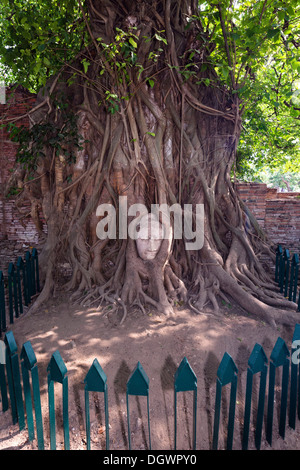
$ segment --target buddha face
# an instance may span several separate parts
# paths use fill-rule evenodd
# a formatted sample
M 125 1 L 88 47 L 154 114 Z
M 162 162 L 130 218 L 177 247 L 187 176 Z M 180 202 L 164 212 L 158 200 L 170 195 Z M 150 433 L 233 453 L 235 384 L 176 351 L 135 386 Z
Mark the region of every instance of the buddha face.
M 153 214 L 147 214 L 142 217 L 140 221 L 140 229 L 138 233 L 138 237 L 136 241 L 137 249 L 139 256 L 144 260 L 153 260 L 158 252 L 160 248 L 162 241 L 164 237 L 164 231 L 162 226 L 157 219 Z

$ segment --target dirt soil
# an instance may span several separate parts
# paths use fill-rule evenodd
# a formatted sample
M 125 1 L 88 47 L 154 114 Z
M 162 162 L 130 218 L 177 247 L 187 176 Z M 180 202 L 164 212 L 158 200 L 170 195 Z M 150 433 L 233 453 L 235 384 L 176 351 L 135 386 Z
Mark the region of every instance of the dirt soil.
M 107 376 L 108 389 L 110 450 L 128 450 L 128 440 L 126 396 L 126 384 L 131 373 L 139 360 L 149 378 L 150 416 L 152 450 L 174 450 L 174 375 L 182 359 L 186 356 L 197 377 L 197 450 L 211 450 L 214 417 L 216 378 L 217 369 L 225 351 L 230 354 L 238 368 L 238 385 L 233 449 L 241 449 L 247 368 L 248 359 L 255 343 L 262 344 L 268 359 L 279 335 L 291 346 L 294 326 L 275 329 L 231 305 L 222 305 L 221 314 L 217 316 L 208 311 L 202 316 L 183 308 L 178 308 L 175 316 L 166 318 L 148 309 L 147 316 L 139 310 L 129 312 L 124 324 L 120 326 L 121 312 L 104 314 L 102 310 L 73 305 L 66 294 L 60 294 L 47 303 L 37 314 L 25 313 L 8 328 L 13 331 L 19 350 L 25 341 L 31 341 L 38 362 L 44 427 L 45 449 L 50 449 L 49 434 L 47 377 L 47 366 L 54 351 L 59 350 L 68 370 L 69 391 L 70 443 L 71 450 L 86 450 L 84 390 L 84 379 L 94 359 L 97 358 Z M 131 443 L 132 449 L 140 450 L 149 448 L 146 398 L 130 396 Z M 177 429 L 177 449 L 192 449 L 193 435 L 192 392 L 177 393 L 178 412 Z M 27 430 L 19 432 L 18 424 L 13 425 L 10 410 L 4 413 L 0 410 L 0 449 L 37 449 L 37 441 L 29 442 Z M 287 425 L 284 440 L 278 434 L 280 398 L 280 372 L 276 377 L 272 450 L 300 449 L 300 422 L 296 423 L 296 431 Z M 91 415 L 91 449 L 105 449 L 105 419 L 103 394 L 92 393 L 90 401 Z M 228 416 L 230 387 L 223 388 L 223 394 L 219 448 L 223 450 L 226 446 L 226 424 Z M 55 384 L 57 415 L 57 449 L 64 449 L 62 426 L 61 384 Z M 254 449 L 254 413 L 251 413 L 249 449 Z M 264 425 L 261 449 L 271 449 L 265 438 L 265 423 Z M 254 381 L 254 395 L 257 401 L 259 379 Z

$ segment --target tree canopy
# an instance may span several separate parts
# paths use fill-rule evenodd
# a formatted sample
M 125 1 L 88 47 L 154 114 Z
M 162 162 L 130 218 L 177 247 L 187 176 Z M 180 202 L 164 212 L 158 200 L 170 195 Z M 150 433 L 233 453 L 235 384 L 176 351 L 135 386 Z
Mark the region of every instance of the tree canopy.
M 206 2 L 199 0 L 199 18 L 187 17 L 187 28 L 200 19 L 199 37 L 207 44 L 208 52 L 205 63 L 199 60 L 197 46 L 192 44 L 181 72 L 184 80 L 189 80 L 200 68 L 203 73 L 201 80 L 207 87 L 217 85 L 211 77 L 205 76 L 205 70 L 213 65 L 218 77 L 217 86 L 225 86 L 233 93 L 238 93 L 244 118 L 237 163 L 237 175 L 242 178 L 256 178 L 261 170 L 289 173 L 299 172 L 300 158 L 299 154 L 300 68 L 299 46 L 300 42 L 300 8 L 297 0 L 232 1 L 226 0 Z M 31 91 L 37 92 L 49 78 L 67 66 L 71 81 L 77 73 L 85 73 L 91 62 L 85 50 L 91 41 L 89 26 L 90 20 L 85 2 L 78 0 L 2 0 L 0 7 L 0 62 L 5 81 L 24 85 Z M 81 70 L 71 65 L 79 53 L 81 58 Z M 135 54 L 137 45 L 133 34 L 131 38 L 131 54 Z M 111 43 L 110 54 L 117 53 Z M 93 41 L 101 42 L 102 38 L 94 36 Z M 165 32 L 157 31 L 157 36 L 163 37 Z M 150 83 L 154 83 L 155 77 L 149 77 Z M 121 38 L 119 31 L 119 44 L 125 40 Z M 107 90 L 112 96 L 114 91 Z M 136 62 L 135 67 L 142 66 Z
M 0 52 L 1 62 L 4 69 L 4 74 L 8 74 L 9 79 L 33 91 L 37 92 L 50 76 L 58 71 L 64 64 L 73 59 L 82 48 L 84 31 L 84 23 L 78 3 L 73 0 L 53 1 L 23 0 L 19 1 L 3 0 L 0 7 L 0 29 L 1 41 Z

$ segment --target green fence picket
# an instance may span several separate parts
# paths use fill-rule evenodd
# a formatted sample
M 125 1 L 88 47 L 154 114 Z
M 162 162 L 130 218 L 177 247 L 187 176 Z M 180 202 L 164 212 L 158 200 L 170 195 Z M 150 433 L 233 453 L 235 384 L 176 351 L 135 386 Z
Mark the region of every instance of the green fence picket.
M 19 316 L 18 299 L 17 285 L 15 273 L 15 268 L 13 263 L 9 263 L 8 272 L 8 281 L 9 303 L 9 313 L 10 323 L 13 324 L 14 322 L 14 311 L 17 318 Z
M 55 411 L 54 388 L 54 383 L 57 382 L 62 384 L 63 417 L 64 445 L 65 450 L 70 450 L 69 427 L 68 402 L 68 384 L 67 369 L 63 360 L 58 350 L 53 353 L 47 369 L 48 375 L 47 377 L 48 381 L 48 393 L 49 413 L 50 435 L 50 446 L 51 450 L 56 450 Z
M 287 297 L 288 295 L 289 273 L 290 275 L 290 253 L 288 249 L 285 249 L 284 252 L 285 267 L 284 274 L 284 296 Z
M 256 343 L 249 358 L 248 363 L 247 375 L 246 394 L 245 402 L 244 423 L 242 447 L 243 451 L 248 449 L 248 445 L 250 422 L 250 417 L 252 396 L 253 376 L 258 373 L 260 373 L 260 379 L 259 396 L 257 414 L 256 422 L 255 441 L 256 448 L 260 450 L 264 410 L 265 396 L 267 372 L 267 358 L 262 346 Z
M 17 346 L 14 337 L 13 333 L 10 331 L 5 334 L 4 340 L 6 347 L 6 368 L 9 392 L 12 412 L 13 425 L 19 420 L 19 429 L 21 430 L 25 428 L 25 420 L 24 409 L 20 376 L 19 361 L 17 351 Z
M 280 259 L 279 274 L 279 282 L 280 292 L 283 293 L 284 285 L 285 272 L 286 262 L 286 258 L 288 253 L 285 250 Z
M 34 427 L 32 405 L 31 390 L 29 377 L 31 374 L 32 392 L 34 405 L 38 446 L 39 451 L 44 449 L 43 425 L 41 405 L 39 380 L 37 362 L 31 343 L 28 340 L 23 346 L 21 352 L 21 365 L 26 409 L 28 430 L 29 439 L 31 442 L 34 438 Z
M 219 425 L 220 421 L 222 387 L 230 383 L 231 384 L 230 399 L 228 423 L 227 430 L 228 428 L 227 439 L 227 451 L 232 449 L 234 426 L 235 409 L 237 385 L 237 376 L 238 370 L 233 360 L 229 354 L 225 352 L 217 372 L 216 398 L 215 401 L 215 410 L 213 434 L 213 450 L 217 450 L 218 446 Z
M 291 374 L 290 397 L 289 422 L 289 426 L 294 429 L 296 424 L 296 418 L 297 404 L 298 406 L 298 418 L 300 413 L 300 405 L 299 407 L 300 399 L 300 392 L 299 383 L 300 379 L 299 370 L 299 358 L 296 353 L 299 349 L 300 343 L 300 324 L 296 324 L 295 327 L 292 341 L 291 356 Z M 298 390 L 298 396 L 296 395 Z
M 16 268 L 16 277 L 18 296 L 19 308 L 21 315 L 23 312 L 23 302 L 22 297 L 23 299 L 22 284 L 22 280 L 23 282 L 23 287 L 24 285 L 24 280 L 25 266 L 22 257 L 18 257 Z
M 35 248 L 32 249 L 31 257 L 32 265 L 31 264 L 32 270 L 32 277 L 34 286 L 33 291 L 34 294 L 40 291 L 39 271 L 38 250 Z
M 289 289 L 289 300 L 295 302 L 296 302 L 297 290 L 298 281 L 299 267 L 299 258 L 298 254 L 294 254 L 292 259 L 291 266 L 290 274 Z
M 279 287 L 281 293 L 284 293 L 284 296 L 295 303 L 298 303 L 297 311 L 300 311 L 300 293 L 299 291 L 298 302 L 297 301 L 298 281 L 299 273 L 299 255 L 295 253 L 290 263 L 290 253 L 288 249 L 283 250 L 281 245 L 278 245 L 276 250 L 275 273 L 275 281 L 278 282 Z
M 110 449 L 109 448 L 109 429 L 108 406 L 107 382 L 107 378 L 97 359 L 94 359 L 93 363 L 86 376 L 84 380 L 85 386 L 85 406 L 86 426 L 87 446 L 87 450 L 90 450 L 91 446 L 90 431 L 90 423 L 89 400 L 89 392 L 104 392 L 105 412 L 105 417 L 106 439 L 106 450 Z
M 176 451 L 177 445 L 177 393 L 179 392 L 194 391 L 193 416 L 193 449 L 196 450 L 196 442 L 197 402 L 197 378 L 188 361 L 186 357 L 184 357 L 179 366 L 175 374 L 174 381 L 174 443 L 174 447 Z
M 2 271 L 0 271 L 0 337 L 3 331 L 4 333 L 6 330 L 6 317 L 5 298 L 4 280 L 4 276 Z
M 131 450 L 131 436 L 130 423 L 129 400 L 129 395 L 140 396 L 147 396 L 147 407 L 148 423 L 149 445 L 151 451 L 151 440 L 150 421 L 149 398 L 149 379 L 139 361 L 136 367 L 130 376 L 127 382 L 126 394 L 127 412 L 128 436 L 129 450 Z
M 283 439 L 285 435 L 286 413 L 287 409 L 287 399 L 289 376 L 289 359 L 290 353 L 283 339 L 279 337 L 272 351 L 270 359 L 269 380 L 268 403 L 267 423 L 266 436 L 267 440 L 270 445 L 272 444 L 273 416 L 274 408 L 275 375 L 277 367 L 282 367 L 281 401 L 279 425 L 279 434 Z
M 276 256 L 275 273 L 275 281 L 279 283 L 280 279 L 280 269 L 282 261 L 283 251 L 282 246 L 280 245 L 278 245 L 276 251 Z
M 7 392 L 6 377 L 5 373 L 6 355 L 6 347 L 4 341 L 0 340 L 0 387 L 2 406 L 2 411 L 4 412 L 8 410 L 8 397 Z
M 29 305 L 31 301 L 32 291 L 32 284 L 31 265 L 31 255 L 29 251 L 28 250 L 25 254 L 25 267 L 26 287 L 26 301 L 27 301 L 26 305 Z

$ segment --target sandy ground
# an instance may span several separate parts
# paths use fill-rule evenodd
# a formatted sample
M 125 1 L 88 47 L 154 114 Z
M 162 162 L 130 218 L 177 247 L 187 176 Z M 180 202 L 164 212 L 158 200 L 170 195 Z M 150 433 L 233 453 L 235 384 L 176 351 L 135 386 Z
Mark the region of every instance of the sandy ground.
M 261 344 L 269 358 L 278 336 L 282 336 L 290 350 L 294 326 L 275 329 L 231 305 L 222 305 L 222 315 L 197 315 L 192 311 L 181 308 L 177 309 L 175 316 L 166 319 L 149 310 L 146 315 L 137 309 L 129 313 L 124 324 L 120 326 L 121 314 L 112 313 L 105 315 L 100 311 L 71 304 L 67 296 L 62 294 L 47 303 L 38 314 L 24 314 L 8 328 L 13 331 L 19 350 L 25 341 L 31 341 L 38 362 L 44 426 L 45 449 L 49 449 L 49 432 L 47 378 L 47 366 L 54 351 L 59 350 L 68 370 L 69 390 L 70 442 L 71 450 L 86 450 L 86 439 L 84 409 L 84 379 L 95 357 L 107 375 L 111 450 L 128 450 L 126 386 L 129 377 L 139 360 L 149 378 L 150 416 L 152 450 L 174 450 L 174 375 L 182 359 L 186 356 L 197 377 L 197 450 L 211 450 L 214 417 L 216 378 L 217 369 L 224 353 L 228 351 L 238 368 L 238 382 L 233 449 L 241 449 L 247 367 L 248 359 L 255 343 Z M 130 396 L 131 448 L 140 450 L 149 448 L 146 398 Z M 192 449 L 193 435 L 192 392 L 178 393 L 177 449 Z M 12 425 L 10 410 L 4 413 L 0 410 L 0 449 L 37 449 L 36 439 L 30 444 L 26 430 L 19 432 L 18 425 Z M 300 449 L 300 422 L 294 431 L 287 425 L 284 441 L 278 434 L 278 427 L 280 400 L 280 373 L 277 373 L 275 400 L 272 450 Z M 105 423 L 103 394 L 91 393 L 91 449 L 105 449 Z M 220 449 L 226 448 L 226 423 L 228 412 L 230 390 L 228 386 L 223 389 L 223 398 L 219 444 Z M 61 384 L 55 384 L 57 414 L 57 449 L 64 449 L 61 421 Z M 252 412 L 249 445 L 249 449 L 254 449 L 254 417 Z M 264 425 L 261 449 L 271 449 L 265 438 L 265 423 Z M 254 381 L 254 393 L 257 397 L 259 380 Z

